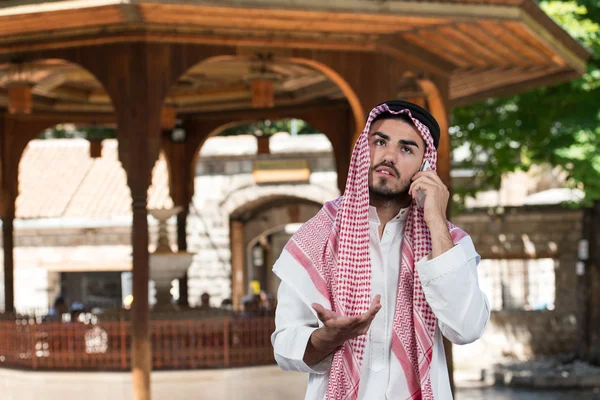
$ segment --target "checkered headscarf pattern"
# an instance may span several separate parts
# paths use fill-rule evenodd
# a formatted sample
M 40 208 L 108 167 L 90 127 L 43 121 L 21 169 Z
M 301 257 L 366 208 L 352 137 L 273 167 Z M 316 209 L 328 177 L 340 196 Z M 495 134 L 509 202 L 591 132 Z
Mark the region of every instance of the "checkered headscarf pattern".
M 380 113 L 407 114 L 412 120 L 426 144 L 425 158 L 435 171 L 437 156 L 432 137 L 427 127 L 412 116 L 409 110 L 392 111 L 385 103 L 371 110 L 364 129 L 358 139 L 353 151 L 344 196 L 328 204 L 296 233 L 286 248 L 306 268 L 315 284 L 326 298 L 330 299 L 333 311 L 345 316 L 360 315 L 368 311 L 371 301 L 371 268 L 369 250 L 369 191 L 368 184 L 370 157 L 368 142 L 371 123 Z M 403 368 L 411 395 L 409 399 L 433 399 L 429 370 L 430 368 L 436 319 L 426 300 L 415 266 L 415 261 L 424 258 L 431 252 L 431 239 L 422 210 L 413 202 L 410 207 L 401 252 L 401 271 L 393 327 L 392 350 Z M 358 395 L 360 372 L 366 344 L 366 335 L 362 335 L 347 342 L 335 352 L 330 373 L 326 398 L 330 400 L 355 400 Z M 465 233 L 449 224 L 453 239 L 457 239 Z

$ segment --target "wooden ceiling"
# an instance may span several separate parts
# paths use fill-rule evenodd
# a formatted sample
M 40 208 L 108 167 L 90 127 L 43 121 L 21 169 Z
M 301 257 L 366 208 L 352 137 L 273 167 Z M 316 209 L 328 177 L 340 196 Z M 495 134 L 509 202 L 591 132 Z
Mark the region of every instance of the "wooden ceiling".
M 119 35 L 143 32 L 145 40 L 154 40 L 261 47 L 267 46 L 382 51 L 412 60 L 423 70 L 448 76 L 450 81 L 450 98 L 453 105 L 465 104 L 494 96 L 566 81 L 583 73 L 588 52 L 556 25 L 531 0 L 458 0 L 431 2 L 413 1 L 305 0 L 300 7 L 283 0 L 225 0 L 219 1 L 115 0 L 29 1 L 4 1 L 0 7 L 0 57 L 6 58 L 25 49 L 43 49 L 51 41 L 53 46 L 72 46 L 94 37 L 94 43 L 114 41 Z M 232 59 L 200 64 L 188 71 L 171 90 L 167 103 L 184 113 L 246 108 L 250 106 L 250 75 L 255 62 L 249 58 Z M 93 76 L 77 66 L 56 60 L 47 60 L 28 65 L 34 85 L 34 110 L 57 111 L 111 111 L 110 100 Z M 275 59 L 267 68 L 274 80 L 277 105 L 290 105 L 317 100 L 337 100 L 344 97 L 339 89 L 325 77 L 311 68 Z M 10 63 L 0 64 L 0 107 L 5 103 Z M 398 90 L 415 91 L 409 83 Z
M 253 68 L 257 61 L 243 57 L 237 59 L 200 63 L 186 72 L 171 89 L 165 103 L 173 107 L 180 113 L 188 113 L 251 108 L 251 88 L 250 79 L 255 76 Z M 112 111 L 111 100 L 94 76 L 77 65 L 60 60 L 45 60 L 23 64 L 24 73 L 33 85 L 33 112 L 94 112 L 107 113 Z M 275 61 L 266 65 L 268 77 L 275 82 L 275 102 L 278 107 L 317 101 L 338 100 L 343 99 L 343 94 L 337 86 L 321 73 L 306 66 Z M 7 86 L 16 66 L 12 64 L 0 64 L 0 107 L 7 105 Z

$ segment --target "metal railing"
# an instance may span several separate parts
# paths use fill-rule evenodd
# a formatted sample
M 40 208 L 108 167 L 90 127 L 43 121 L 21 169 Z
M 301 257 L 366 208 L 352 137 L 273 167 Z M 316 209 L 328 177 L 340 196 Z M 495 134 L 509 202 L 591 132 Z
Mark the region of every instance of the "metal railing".
M 0 321 L 0 367 L 40 370 L 126 371 L 130 369 L 132 341 L 131 322 L 125 318 L 100 320 L 96 319 L 70 322 L 59 322 L 45 321 L 38 317 L 4 317 Z M 275 328 L 273 316 L 247 316 L 237 314 L 229 316 L 179 319 L 152 319 L 150 323 L 153 370 L 223 368 L 273 364 L 274 360 L 270 337 Z

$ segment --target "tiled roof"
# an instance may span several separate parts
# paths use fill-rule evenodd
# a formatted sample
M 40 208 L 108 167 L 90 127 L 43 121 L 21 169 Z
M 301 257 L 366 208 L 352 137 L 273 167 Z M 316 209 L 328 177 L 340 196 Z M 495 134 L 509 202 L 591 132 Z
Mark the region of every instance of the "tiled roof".
M 269 146 L 271 154 L 295 153 L 332 153 L 333 149 L 332 145 L 326 135 L 320 133 L 308 134 L 293 136 L 285 132 L 280 132 L 271 136 L 269 142 Z M 201 159 L 224 156 L 232 156 L 255 155 L 257 152 L 257 140 L 255 136 L 251 135 L 238 135 L 236 136 L 218 136 L 209 138 L 203 145 L 200 152 Z
M 117 140 L 109 139 L 103 141 L 102 157 L 95 159 L 89 157 L 89 144 L 87 140 L 79 139 L 56 139 L 54 140 L 35 140 L 29 143 L 22 157 L 19 168 L 19 186 L 20 192 L 16 202 L 16 217 L 22 219 L 47 218 L 72 218 L 107 219 L 131 215 L 131 201 L 130 192 L 126 182 L 126 175 L 117 157 Z M 172 208 L 172 201 L 169 194 L 167 168 L 165 160 L 161 155 L 153 170 L 152 185 L 149 191 L 148 208 Z

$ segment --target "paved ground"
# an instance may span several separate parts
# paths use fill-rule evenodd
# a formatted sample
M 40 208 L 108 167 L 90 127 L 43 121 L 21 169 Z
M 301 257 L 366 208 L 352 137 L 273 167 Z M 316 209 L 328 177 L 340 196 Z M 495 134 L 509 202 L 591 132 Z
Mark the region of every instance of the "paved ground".
M 264 367 L 218 370 L 158 372 L 152 374 L 152 400 L 303 400 L 307 376 L 296 373 L 284 373 L 274 366 Z M 0 369 L 0 400 L 132 400 L 131 373 L 113 373 L 31 372 Z M 479 381 L 457 376 L 458 389 L 455 400 L 600 400 L 600 388 L 584 391 L 535 391 L 523 389 L 518 390 L 498 387 L 483 387 Z
M 600 389 L 592 389 L 580 391 L 547 391 L 524 389 L 517 389 L 498 387 L 464 387 L 458 389 L 454 400 L 593 400 L 600 399 Z

